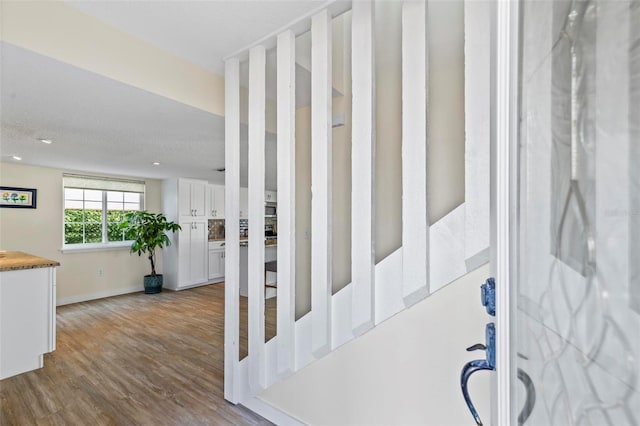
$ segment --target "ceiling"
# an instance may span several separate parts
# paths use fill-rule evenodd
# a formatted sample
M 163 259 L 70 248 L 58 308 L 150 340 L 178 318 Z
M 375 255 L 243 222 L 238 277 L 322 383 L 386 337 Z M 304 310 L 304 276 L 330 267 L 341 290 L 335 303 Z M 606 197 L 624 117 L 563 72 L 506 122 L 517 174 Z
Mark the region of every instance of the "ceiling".
M 2 49 L 0 102 L 2 107 L 0 152 L 3 162 L 14 162 L 13 155 L 23 157 L 20 163 L 73 170 L 152 178 L 189 177 L 224 183 L 224 174 L 215 170 L 224 166 L 224 118 L 93 73 L 7 43 L 0 43 Z M 224 57 L 233 53 L 327 2 L 311 0 L 281 1 L 235 1 L 70 1 L 66 3 L 115 27 L 217 73 L 222 73 Z M 267 189 L 275 189 L 275 135 L 267 134 Z M 241 155 L 245 162 L 241 166 L 241 184 L 246 185 L 246 155 Z M 38 138 L 52 139 L 54 144 L 44 145 Z M 246 142 L 246 129 L 242 129 L 243 138 Z M 153 166 L 151 162 L 160 162 L 160 166 Z M 240 148 L 246 152 L 246 144 Z

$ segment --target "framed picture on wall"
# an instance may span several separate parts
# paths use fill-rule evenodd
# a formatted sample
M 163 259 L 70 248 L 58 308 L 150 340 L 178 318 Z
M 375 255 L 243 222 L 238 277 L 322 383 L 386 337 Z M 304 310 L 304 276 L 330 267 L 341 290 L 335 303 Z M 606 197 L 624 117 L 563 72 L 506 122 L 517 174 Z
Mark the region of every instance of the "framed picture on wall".
M 36 209 L 37 190 L 34 189 L 0 186 L 0 208 L 29 208 Z

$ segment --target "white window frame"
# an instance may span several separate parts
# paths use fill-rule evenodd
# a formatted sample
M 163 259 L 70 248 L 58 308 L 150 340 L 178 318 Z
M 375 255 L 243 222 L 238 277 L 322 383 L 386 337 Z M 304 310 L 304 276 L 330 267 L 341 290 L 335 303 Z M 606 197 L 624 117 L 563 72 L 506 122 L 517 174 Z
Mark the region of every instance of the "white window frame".
M 140 210 L 143 210 L 146 202 L 146 183 L 142 181 L 112 178 L 97 176 L 87 176 L 67 174 L 63 175 L 62 196 L 62 245 L 61 252 L 66 253 L 129 249 L 132 242 L 131 240 L 116 241 L 110 242 L 107 239 L 107 192 L 131 192 L 135 193 L 138 191 L 128 191 L 123 188 L 129 184 L 142 186 L 142 192 L 138 192 L 140 194 Z M 66 199 L 65 192 L 65 188 L 72 188 L 84 190 L 97 190 L 102 192 L 102 209 L 101 220 L 102 242 L 98 243 L 87 243 L 65 244 L 65 203 Z M 99 183 L 104 182 L 103 188 L 86 186 L 80 184 L 65 184 L 66 179 L 81 181 L 83 179 Z

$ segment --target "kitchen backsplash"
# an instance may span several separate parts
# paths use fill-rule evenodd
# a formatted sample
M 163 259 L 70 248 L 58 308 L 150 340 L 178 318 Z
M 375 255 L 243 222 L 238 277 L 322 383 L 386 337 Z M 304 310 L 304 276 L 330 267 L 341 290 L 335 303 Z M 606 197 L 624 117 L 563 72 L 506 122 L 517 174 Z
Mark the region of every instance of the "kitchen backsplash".
M 225 219 L 208 219 L 208 241 L 224 240 L 225 236 Z

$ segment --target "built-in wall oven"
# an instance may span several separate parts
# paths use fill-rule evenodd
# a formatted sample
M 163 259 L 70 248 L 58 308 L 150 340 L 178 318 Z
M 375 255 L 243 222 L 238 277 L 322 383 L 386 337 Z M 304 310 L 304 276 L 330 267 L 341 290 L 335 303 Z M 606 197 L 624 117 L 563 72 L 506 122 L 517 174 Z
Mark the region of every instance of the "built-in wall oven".
M 271 202 L 266 202 L 265 205 L 265 217 L 277 217 L 277 203 Z

